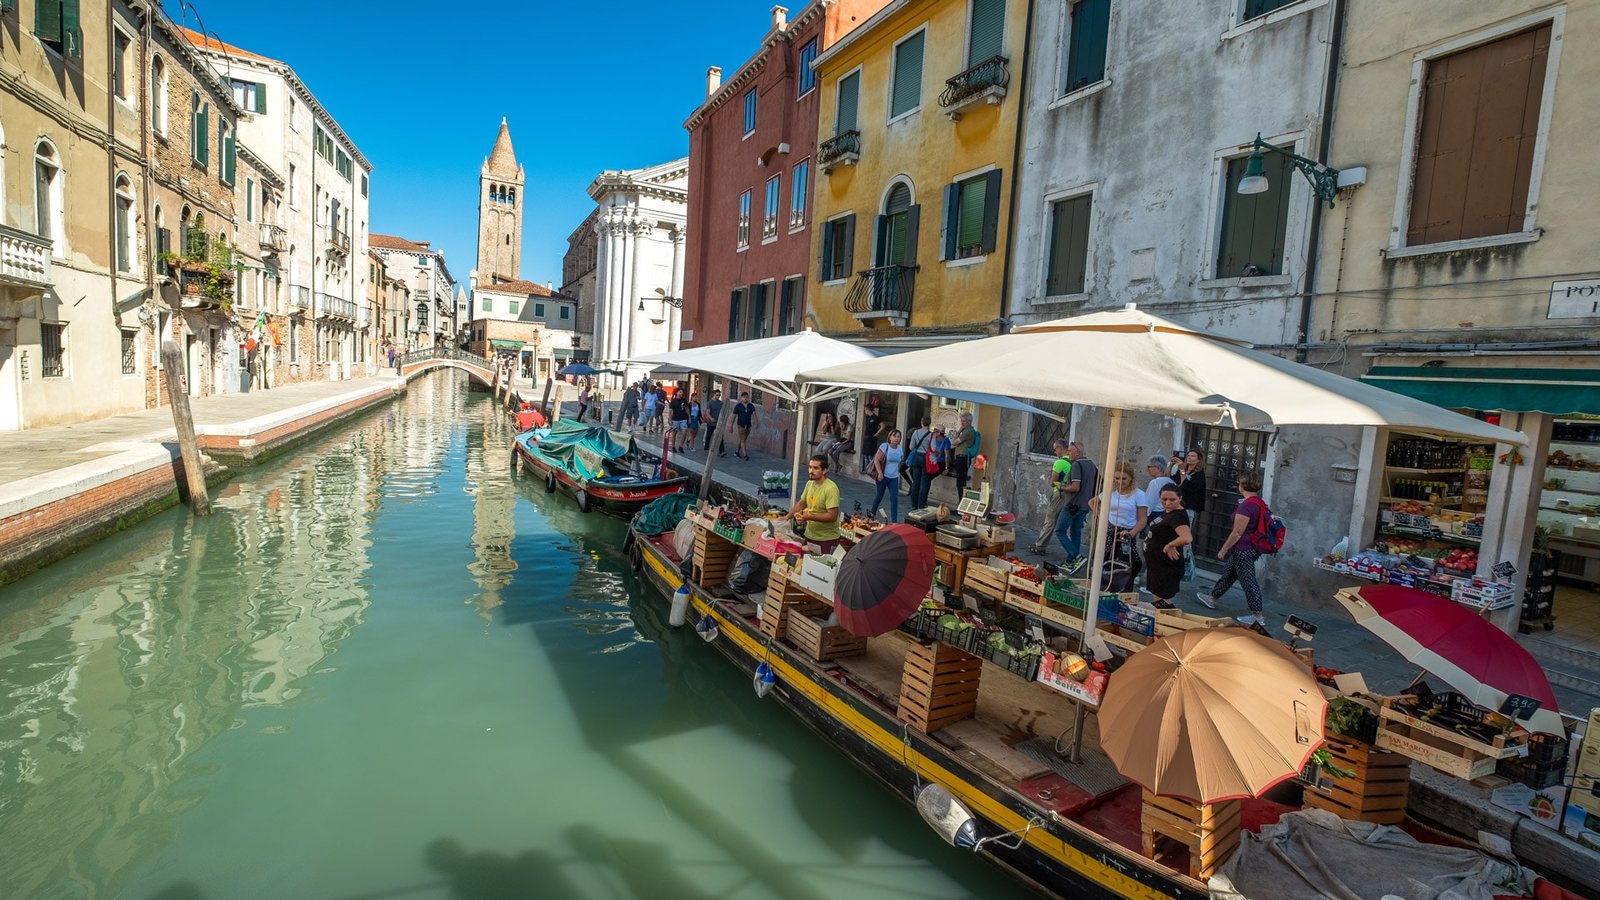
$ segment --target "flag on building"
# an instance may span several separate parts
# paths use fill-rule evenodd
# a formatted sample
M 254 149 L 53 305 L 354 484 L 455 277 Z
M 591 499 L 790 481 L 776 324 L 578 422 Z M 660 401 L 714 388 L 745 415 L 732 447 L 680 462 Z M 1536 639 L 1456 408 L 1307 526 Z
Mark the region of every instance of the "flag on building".
M 266 316 L 264 310 L 258 313 L 258 316 L 244 342 L 244 348 L 246 355 L 252 352 L 260 341 L 264 329 L 266 325 Z

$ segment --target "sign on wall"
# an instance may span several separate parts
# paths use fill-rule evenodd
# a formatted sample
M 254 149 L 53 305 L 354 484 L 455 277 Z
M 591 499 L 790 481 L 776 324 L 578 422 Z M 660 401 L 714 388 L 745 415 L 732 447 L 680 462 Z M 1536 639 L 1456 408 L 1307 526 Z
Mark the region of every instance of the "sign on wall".
M 1547 319 L 1572 318 L 1600 317 L 1600 279 L 1553 282 Z

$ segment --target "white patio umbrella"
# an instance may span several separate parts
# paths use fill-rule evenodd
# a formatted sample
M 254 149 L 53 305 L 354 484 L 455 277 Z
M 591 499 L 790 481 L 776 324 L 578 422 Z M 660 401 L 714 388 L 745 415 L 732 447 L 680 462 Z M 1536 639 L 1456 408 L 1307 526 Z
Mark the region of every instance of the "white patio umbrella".
M 1131 304 L 1122 311 L 1096 313 L 1021 327 L 1009 334 L 801 372 L 801 383 L 866 382 L 922 386 L 928 390 L 979 390 L 1111 409 L 1106 465 L 1116 460 L 1123 410 L 1141 411 L 1243 428 L 1296 424 L 1387 426 L 1436 436 L 1515 445 L 1528 443 L 1521 434 L 1355 380 L 1251 349 L 1243 342 L 1201 332 L 1172 321 L 1136 311 Z M 1105 554 L 1105 529 L 1095 529 L 1090 586 L 1100 584 Z M 1090 590 L 1085 612 L 1085 640 L 1095 631 L 1099 591 Z M 1101 509 L 1109 508 L 1110 479 L 1103 479 Z

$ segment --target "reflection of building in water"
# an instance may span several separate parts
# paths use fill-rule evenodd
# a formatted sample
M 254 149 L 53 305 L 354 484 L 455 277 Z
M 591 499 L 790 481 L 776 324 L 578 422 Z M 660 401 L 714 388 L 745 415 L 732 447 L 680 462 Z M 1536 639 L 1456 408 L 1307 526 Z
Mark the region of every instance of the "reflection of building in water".
M 511 556 L 511 545 L 515 536 L 514 513 L 517 495 L 510 476 L 509 443 L 511 432 L 508 421 L 491 409 L 481 422 L 473 421 L 468 426 L 465 468 L 468 490 L 472 495 L 472 543 L 474 559 L 467 568 L 481 591 L 474 601 L 486 623 L 491 620 L 491 611 L 503 602 L 502 592 L 510 583 L 517 567 Z

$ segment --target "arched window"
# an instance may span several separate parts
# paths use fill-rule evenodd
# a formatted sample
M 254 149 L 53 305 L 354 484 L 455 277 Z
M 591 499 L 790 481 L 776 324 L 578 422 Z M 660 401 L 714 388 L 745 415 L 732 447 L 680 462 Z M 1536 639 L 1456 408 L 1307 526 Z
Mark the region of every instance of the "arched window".
M 510 188 L 508 191 L 508 203 L 511 205 L 515 205 L 516 201 L 516 195 L 515 188 Z
M 115 182 L 115 211 L 114 216 L 116 267 L 118 271 L 127 272 L 132 271 L 134 254 L 133 241 L 134 228 L 133 213 L 135 200 L 131 180 L 125 173 L 119 173 Z
M 179 255 L 186 257 L 190 254 L 191 234 L 191 221 L 192 209 L 186 204 L 180 211 L 180 244 Z
M 64 201 L 64 177 L 59 156 L 53 145 L 47 140 L 40 140 L 36 146 L 35 155 L 35 189 L 36 233 L 52 242 L 52 254 L 58 257 L 64 257 L 67 249 L 63 215 Z
M 168 131 L 168 79 L 165 60 L 159 54 L 152 58 L 151 69 L 151 125 L 156 134 L 164 136 Z

